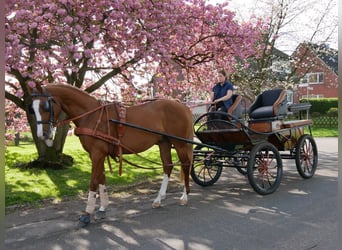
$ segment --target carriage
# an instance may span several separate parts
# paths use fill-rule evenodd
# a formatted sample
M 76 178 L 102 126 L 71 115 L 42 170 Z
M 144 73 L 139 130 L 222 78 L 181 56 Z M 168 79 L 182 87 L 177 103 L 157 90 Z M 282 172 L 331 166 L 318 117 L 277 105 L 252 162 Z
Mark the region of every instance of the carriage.
M 311 105 L 306 103 L 288 105 L 286 101 L 286 91 L 281 89 L 275 89 L 266 91 L 259 95 L 243 118 L 240 97 L 234 95 L 234 103 L 231 109 L 227 113 L 219 112 L 212 112 L 204 114 L 196 119 L 194 123 L 195 133 L 200 142 L 194 149 L 193 160 L 193 166 L 191 170 L 191 176 L 194 182 L 202 186 L 209 186 L 214 184 L 220 177 L 224 167 L 235 167 L 242 175 L 247 175 L 250 185 L 258 194 L 265 195 L 275 192 L 280 184 L 283 172 L 282 159 L 294 159 L 299 175 L 306 180 L 314 175 L 317 166 L 318 158 L 317 147 L 311 132 L 312 121 L 308 116 L 308 112 Z M 292 116 L 291 120 L 287 119 L 289 112 Z

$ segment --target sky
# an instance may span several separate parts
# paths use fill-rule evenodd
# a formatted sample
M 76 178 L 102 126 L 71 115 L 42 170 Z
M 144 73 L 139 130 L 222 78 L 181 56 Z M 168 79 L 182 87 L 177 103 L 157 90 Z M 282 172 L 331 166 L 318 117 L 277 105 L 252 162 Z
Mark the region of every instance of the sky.
M 291 54 L 301 42 L 305 40 L 310 41 L 315 31 L 319 30 L 316 32 L 312 41 L 316 43 L 326 42 L 331 48 L 338 49 L 338 37 L 337 35 L 338 31 L 334 24 L 335 22 L 337 24 L 338 15 L 337 0 L 329 4 L 330 0 L 297 0 L 300 8 L 293 8 L 290 12 L 294 17 L 290 23 L 283 28 L 280 36 L 276 43 L 276 47 L 286 53 Z M 262 16 L 271 10 L 263 5 L 264 0 L 230 0 L 229 8 L 236 13 L 236 17 L 240 20 L 247 20 L 253 13 L 257 16 Z M 328 6 L 329 6 L 329 14 L 322 20 L 324 20 L 317 30 L 317 24 Z M 227 0 L 208 0 L 212 4 L 225 2 Z M 331 37 L 327 42 L 326 37 Z M 274 2 L 278 2 L 280 0 L 273 0 Z M 289 0 L 290 3 L 296 0 L 290 0 Z M 265 0 L 269 2 L 271 0 Z

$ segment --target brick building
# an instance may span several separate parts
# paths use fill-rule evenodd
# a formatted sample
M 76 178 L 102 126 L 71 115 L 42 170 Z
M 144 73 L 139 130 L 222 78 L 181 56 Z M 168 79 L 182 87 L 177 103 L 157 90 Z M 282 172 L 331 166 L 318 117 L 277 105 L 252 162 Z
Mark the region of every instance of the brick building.
M 297 89 L 294 92 L 294 98 L 295 100 L 307 98 L 325 98 L 338 97 L 338 51 L 334 49 L 330 48 L 325 45 L 320 45 L 309 43 L 301 43 L 292 55 L 293 61 L 294 61 L 292 67 L 296 68 L 296 74 L 301 79 Z

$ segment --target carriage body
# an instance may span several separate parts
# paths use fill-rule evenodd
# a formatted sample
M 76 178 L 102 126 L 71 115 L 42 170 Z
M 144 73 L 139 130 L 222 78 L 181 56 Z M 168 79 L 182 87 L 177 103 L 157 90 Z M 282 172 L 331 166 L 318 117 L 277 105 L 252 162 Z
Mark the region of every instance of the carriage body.
M 281 181 L 283 170 L 282 159 L 291 159 L 295 160 L 298 173 L 305 179 L 310 178 L 314 175 L 317 165 L 318 157 L 316 144 L 312 136 L 311 131 L 312 120 L 308 118 L 308 111 L 311 105 L 303 104 L 296 104 L 287 107 L 290 112 L 298 112 L 298 119 L 287 120 L 283 118 L 281 119 L 251 119 L 232 116 L 231 114 L 219 112 L 215 112 L 207 113 L 201 116 L 194 122 L 195 134 L 199 141 L 206 146 L 197 145 L 194 150 L 193 167 L 191 173 L 192 179 L 198 184 L 202 186 L 208 186 L 214 184 L 219 178 L 224 167 L 231 167 L 236 168 L 242 175 L 247 175 L 250 183 L 254 190 L 258 193 L 264 195 L 273 193 L 279 186 Z M 301 111 L 307 111 L 306 117 L 303 117 Z

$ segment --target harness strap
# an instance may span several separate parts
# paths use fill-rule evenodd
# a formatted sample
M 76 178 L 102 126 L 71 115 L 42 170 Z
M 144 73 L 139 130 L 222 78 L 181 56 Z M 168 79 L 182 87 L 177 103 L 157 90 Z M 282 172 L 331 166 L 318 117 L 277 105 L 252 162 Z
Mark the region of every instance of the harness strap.
M 117 125 L 117 130 L 119 143 L 125 132 L 125 125 L 124 127 L 122 123 L 125 123 L 126 119 L 126 110 L 125 106 L 121 103 L 116 103 L 116 107 L 115 105 L 119 118 L 120 124 Z M 118 152 L 117 154 L 119 158 L 119 176 L 123 175 L 122 174 L 122 165 L 123 155 L 122 150 L 122 146 L 121 142 L 118 146 Z M 109 119 L 107 119 L 108 121 L 108 125 L 109 123 Z
M 111 164 L 109 154 L 107 157 L 107 161 L 109 169 L 110 169 L 110 173 L 112 174 L 113 172 Z
M 116 146 L 120 145 L 120 140 L 116 139 L 118 138 L 113 137 L 110 135 L 103 133 L 99 131 L 95 131 L 94 129 L 86 128 L 76 127 L 74 131 L 75 135 L 79 136 L 80 135 L 90 135 L 101 139 L 106 142 Z
M 104 106 L 105 108 L 106 113 L 107 129 L 107 134 L 110 135 L 111 133 L 109 121 L 109 115 L 108 106 Z M 111 164 L 109 155 L 107 155 L 107 161 L 109 169 L 110 169 L 110 173 L 112 174 L 113 172 Z M 110 146 L 107 147 L 110 148 Z

